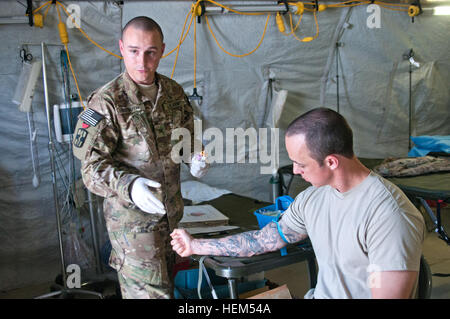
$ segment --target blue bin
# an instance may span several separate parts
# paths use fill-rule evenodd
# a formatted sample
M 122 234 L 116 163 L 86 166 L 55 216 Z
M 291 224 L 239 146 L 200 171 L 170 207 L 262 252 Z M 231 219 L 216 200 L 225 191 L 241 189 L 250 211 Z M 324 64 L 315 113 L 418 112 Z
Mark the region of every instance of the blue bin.
M 254 212 L 255 217 L 256 216 L 260 230 L 270 222 L 279 220 L 281 216 L 294 200 L 293 198 L 287 195 L 276 198 L 275 204 L 270 205 L 259 209 Z M 287 254 L 286 246 L 280 250 L 282 257 Z M 269 212 L 273 212 L 276 211 L 280 211 L 275 215 L 266 215 L 265 213 Z
M 180 270 L 175 277 L 175 282 L 174 295 L 175 299 L 199 299 L 197 289 L 199 269 L 190 269 L 188 270 Z M 208 268 L 206 268 L 212 284 L 219 299 L 225 299 L 230 298 L 228 285 L 226 278 L 215 275 L 214 271 Z M 266 280 L 255 280 L 257 281 L 244 282 L 237 284 L 237 290 L 239 294 L 256 289 L 261 288 L 265 286 Z M 203 278 L 201 286 L 201 295 L 203 299 L 212 299 L 213 297 L 210 289 L 205 278 Z

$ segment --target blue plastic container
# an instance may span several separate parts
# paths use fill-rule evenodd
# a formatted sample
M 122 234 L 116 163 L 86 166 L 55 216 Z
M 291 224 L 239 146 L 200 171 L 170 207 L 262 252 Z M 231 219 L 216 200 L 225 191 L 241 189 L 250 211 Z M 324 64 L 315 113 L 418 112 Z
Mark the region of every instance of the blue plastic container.
M 254 212 L 255 217 L 256 216 L 260 230 L 269 223 L 273 221 L 278 221 L 284 212 L 290 205 L 294 200 L 293 198 L 287 195 L 276 198 L 275 204 L 270 205 L 259 209 Z M 282 256 L 286 255 L 287 253 L 286 247 L 280 250 Z M 277 215 L 266 215 L 265 213 L 269 212 L 273 212 L 278 211 Z
M 175 299 L 199 299 L 197 289 L 199 269 L 190 269 L 188 270 L 180 270 L 175 277 L 175 284 L 174 295 Z M 226 278 L 215 275 L 214 271 L 208 268 L 206 268 L 212 284 L 219 299 L 225 299 L 230 298 L 228 285 Z M 266 280 L 258 280 L 254 281 L 237 283 L 237 290 L 239 294 L 256 289 L 261 288 L 265 286 Z M 205 278 L 203 278 L 201 286 L 201 295 L 203 299 L 212 299 L 213 297 L 210 289 Z

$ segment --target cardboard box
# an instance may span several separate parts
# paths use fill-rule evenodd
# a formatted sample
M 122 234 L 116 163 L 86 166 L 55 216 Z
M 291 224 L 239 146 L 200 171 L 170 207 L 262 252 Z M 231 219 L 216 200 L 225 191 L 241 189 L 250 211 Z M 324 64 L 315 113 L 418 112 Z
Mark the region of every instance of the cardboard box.
M 266 291 L 250 297 L 246 299 L 292 299 L 292 297 L 288 288 L 286 284 L 285 285 Z

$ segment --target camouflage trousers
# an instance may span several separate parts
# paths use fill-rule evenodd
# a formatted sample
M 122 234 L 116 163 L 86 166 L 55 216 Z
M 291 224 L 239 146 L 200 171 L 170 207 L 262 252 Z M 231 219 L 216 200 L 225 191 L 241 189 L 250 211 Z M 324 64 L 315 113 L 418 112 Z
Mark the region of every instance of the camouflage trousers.
M 148 223 L 143 227 L 142 223 L 134 221 L 129 224 L 125 224 L 120 229 L 112 230 L 108 229 L 112 250 L 110 258 L 110 265 L 117 271 L 122 295 L 123 299 L 172 299 L 174 286 L 172 272 L 175 261 L 175 255 L 170 244 L 170 232 L 168 222 L 166 216 L 157 222 L 152 222 L 150 228 Z

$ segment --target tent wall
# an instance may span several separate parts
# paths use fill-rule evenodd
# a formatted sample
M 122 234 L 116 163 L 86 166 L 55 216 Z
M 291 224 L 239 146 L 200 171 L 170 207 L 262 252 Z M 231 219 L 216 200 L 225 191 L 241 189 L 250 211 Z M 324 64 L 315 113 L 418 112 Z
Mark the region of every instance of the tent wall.
M 11 102 L 22 67 L 19 51 L 24 43 L 32 43 L 38 45 L 28 45 L 28 50 L 36 60 L 41 59 L 41 41 L 49 44 L 46 50 L 48 86 L 50 106 L 64 102 L 61 88 L 60 47 L 50 45 L 61 44 L 57 30 L 58 17 L 56 8 L 50 8 L 45 21 L 45 27 L 41 29 L 22 24 L 0 25 L 0 38 L 2 43 L 0 58 L 0 107 L 2 111 L 0 117 L 1 126 L 0 161 L 0 289 L 5 290 L 43 282 L 53 281 L 57 274 L 61 273 L 49 151 L 48 146 L 49 141 L 43 88 L 42 71 L 38 82 L 32 104 L 34 121 L 37 132 L 36 140 L 41 184 L 35 189 L 32 184 L 33 173 L 30 152 L 30 145 L 26 113 L 19 112 L 17 106 Z M 85 99 L 90 91 L 122 71 L 119 60 L 89 43 L 76 29 L 68 29 L 70 42 L 69 51 L 72 63 Z M 120 36 L 122 8 L 112 3 L 95 2 L 89 3 L 80 3 L 83 29 L 101 45 L 110 50 L 117 52 L 116 44 Z M 58 169 L 57 178 L 59 204 L 61 208 L 64 204 L 65 186 L 64 181 L 68 173 L 68 145 L 55 143 L 57 151 L 56 160 Z M 88 216 L 85 210 L 71 215 L 63 214 L 62 221 L 66 227 L 71 220 L 77 222 L 79 228 L 84 226 L 86 230 L 83 235 L 89 244 Z M 1 16 L 19 16 L 25 14 L 25 8 L 15 1 L 0 2 Z M 71 77 L 71 93 L 76 93 L 75 83 Z M 76 173 L 79 178 L 79 163 L 76 161 Z M 61 12 L 64 23 L 68 16 Z
M 450 41 L 448 34 L 450 19 L 446 16 L 420 16 L 412 23 L 406 13 L 381 9 L 380 29 L 367 27 L 368 12 L 365 5 L 351 8 L 329 9 L 318 14 L 319 37 L 311 42 L 302 43 L 279 32 L 273 15 L 269 20 L 263 43 L 255 53 L 243 58 L 232 57 L 222 52 L 213 39 L 204 20 L 197 26 L 197 57 L 196 86 L 203 99 L 201 105 L 194 105 L 202 121 L 203 131 L 216 127 L 226 140 L 226 128 L 262 128 L 270 126 L 271 106 L 277 93 L 283 90 L 289 91 L 279 122 L 279 166 L 290 164 L 284 145 L 283 131 L 295 117 L 315 107 L 324 106 L 336 109 L 336 42 L 342 43 L 339 49 L 339 110 L 348 120 L 354 131 L 356 154 L 365 157 L 406 156 L 408 149 L 409 63 L 402 56 L 412 47 L 421 66 L 412 71 L 413 135 L 450 135 L 449 95 Z M 33 101 L 34 118 L 36 127 L 41 182 L 38 188 L 31 186 L 32 173 L 26 114 L 19 111 L 11 101 L 21 70 L 19 51 L 23 43 L 60 43 L 57 31 L 58 16 L 55 8 L 50 8 L 43 30 L 25 25 L 0 25 L 1 50 L 0 59 L 0 106 L 1 110 L 0 177 L 0 289 L 5 290 L 54 279 L 60 268 L 58 251 L 48 146 L 48 137 L 42 81 L 39 81 Z M 87 34 L 105 48 L 117 54 L 121 27 L 130 19 L 139 15 L 147 15 L 159 22 L 165 35 L 166 53 L 176 47 L 186 15 L 192 6 L 190 1 L 125 1 L 122 6 L 112 2 L 77 2 L 81 9 L 81 26 Z M 271 164 L 261 162 L 261 150 L 247 143 L 244 147 L 235 150 L 235 163 L 213 163 L 209 173 L 201 180 L 210 185 L 262 200 L 270 200 L 270 175 L 261 173 L 261 167 Z M 123 70 L 120 60 L 99 49 L 85 39 L 77 29 L 68 29 L 70 41 L 69 52 L 83 97 L 113 78 Z M 220 44 L 235 55 L 249 52 L 257 46 L 264 29 L 266 16 L 244 16 L 229 14 L 209 17 L 209 22 Z M 188 95 L 192 95 L 194 78 L 193 27 L 182 46 L 173 78 L 181 84 Z M 49 45 L 47 65 L 51 105 L 62 102 L 59 47 Z M 310 13 L 305 13 L 297 33 L 299 37 L 312 36 L 316 33 L 314 19 Z M 25 8 L 14 1 L 0 3 L 1 16 L 24 15 Z M 159 72 L 170 76 L 175 59 L 175 53 L 161 60 Z M 68 145 L 58 145 L 60 167 L 68 167 Z M 40 59 L 40 46 L 28 46 L 35 59 Z M 256 163 L 248 163 L 254 149 L 258 155 Z M 182 167 L 183 180 L 191 179 L 185 167 Z M 86 212 L 81 212 L 81 223 L 87 219 Z M 71 79 L 72 93 L 77 92 Z M 57 184 L 63 189 L 61 176 Z M 244 159 L 245 163 L 237 163 L 238 159 Z M 212 142 L 205 138 L 205 144 Z

